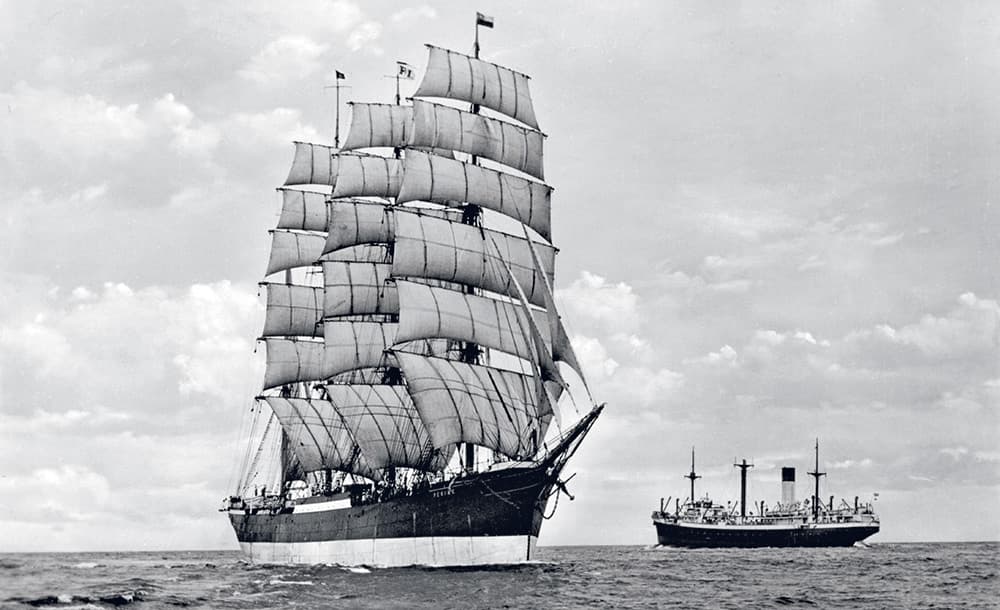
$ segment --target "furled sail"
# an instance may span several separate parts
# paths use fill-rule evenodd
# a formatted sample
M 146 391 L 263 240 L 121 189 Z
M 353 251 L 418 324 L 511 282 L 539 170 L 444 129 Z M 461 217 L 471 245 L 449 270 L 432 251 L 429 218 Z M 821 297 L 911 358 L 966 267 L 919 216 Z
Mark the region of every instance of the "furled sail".
M 341 150 L 377 147 L 402 147 L 407 144 L 413 117 L 413 109 L 409 106 L 379 103 L 361 103 L 351 102 L 352 120 L 348 135 Z
M 270 337 L 263 337 L 266 349 L 266 362 L 263 389 L 267 389 L 304 381 L 308 382 L 326 379 L 330 376 L 324 369 L 324 343 L 319 341 Z
M 531 361 L 533 345 L 522 330 L 527 324 L 522 306 L 515 303 L 397 279 L 395 283 L 399 296 L 400 307 L 399 327 L 396 339 L 400 342 L 428 338 L 440 337 L 473 343 L 512 354 Z M 532 314 L 539 321 L 538 326 L 544 333 L 548 328 L 548 318 L 544 311 L 538 310 Z
M 453 205 L 464 202 L 475 204 L 511 217 L 532 228 L 546 239 L 550 239 L 551 197 L 552 188 L 541 183 L 456 160 L 417 151 L 408 151 L 404 163 L 405 171 L 396 203 L 401 203 L 418 200 Z
M 388 246 L 377 244 L 363 244 L 342 249 L 323 255 L 320 262 L 330 261 L 341 262 L 358 262 L 381 263 L 387 262 L 391 258 Z
M 386 244 L 394 241 L 394 215 L 399 214 L 421 214 L 438 218 L 460 218 L 460 210 L 447 210 L 393 206 L 382 203 L 347 200 L 333 200 L 330 205 L 330 219 L 324 252 L 330 252 L 354 245 L 378 243 Z
M 338 150 L 330 146 L 303 142 L 294 142 L 295 150 L 292 166 L 284 186 L 299 185 L 333 185 L 337 175 L 337 168 L 333 156 Z
M 539 280 L 536 276 L 527 240 L 504 233 L 474 226 L 421 215 L 400 214 L 396 216 L 395 243 L 392 272 L 395 277 L 428 278 L 460 283 L 511 296 L 517 296 L 517 292 L 501 258 L 506 260 L 531 303 L 541 305 L 544 301 Z M 550 246 L 538 244 L 546 275 L 550 278 L 553 272 L 555 250 Z
M 434 97 L 454 99 L 480 105 L 504 114 L 538 130 L 528 86 L 528 76 L 510 69 L 459 53 L 430 45 L 426 45 L 430 51 L 426 73 L 414 95 L 416 97 Z
M 323 314 L 324 292 L 322 288 L 308 286 L 272 283 L 262 283 L 261 285 L 266 291 L 266 304 L 265 321 L 262 336 L 287 336 L 316 337 L 322 336 L 321 322 Z
M 326 231 L 329 223 L 327 196 L 317 192 L 283 188 L 278 189 L 282 194 L 282 207 L 280 217 L 276 228 L 316 231 Z
M 551 417 L 551 407 L 547 402 L 541 406 L 537 401 L 534 377 L 492 367 L 418 355 L 397 351 L 396 355 L 417 409 L 429 432 L 433 445 L 439 448 L 461 442 L 483 445 L 514 459 L 526 458 L 535 454 L 544 436 L 546 423 Z
M 296 457 L 305 471 L 314 471 L 328 468 L 347 472 L 378 480 L 380 476 L 369 462 L 352 434 L 348 425 L 331 402 L 325 400 L 268 396 L 262 398 L 270 407 L 278 419 Z
M 339 316 L 369 314 L 399 314 L 399 304 L 395 284 L 386 283 L 390 276 L 391 263 L 344 262 L 323 262 L 324 292 L 322 311 L 324 316 Z
M 432 446 L 429 435 L 405 387 L 401 385 L 326 385 L 328 397 L 343 418 L 372 468 L 407 467 L 425 471 L 439 471 L 445 468 L 455 447 L 438 450 Z
M 336 183 L 333 190 L 333 196 L 337 198 L 346 197 L 394 197 L 398 194 L 402 170 L 402 161 L 396 158 L 357 153 L 340 153 L 336 157 L 337 171 Z
M 451 107 L 419 100 L 413 100 L 413 128 L 408 140 L 410 146 L 457 151 L 489 159 L 544 180 L 542 154 L 545 135 L 538 131 L 522 127 L 503 121 Z

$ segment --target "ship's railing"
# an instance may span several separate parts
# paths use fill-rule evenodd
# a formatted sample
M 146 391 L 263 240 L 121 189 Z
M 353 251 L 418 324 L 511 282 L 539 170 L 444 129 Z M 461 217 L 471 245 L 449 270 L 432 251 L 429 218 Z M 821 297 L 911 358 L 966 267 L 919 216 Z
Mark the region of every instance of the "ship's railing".
M 725 507 L 706 499 L 701 499 L 693 502 L 687 501 L 673 511 L 661 510 L 653 513 L 653 518 L 694 523 L 722 524 L 733 525 L 739 524 L 780 525 L 816 523 L 828 524 L 834 523 L 878 523 L 879 519 L 870 504 L 831 510 L 824 507 L 819 513 L 817 520 L 807 506 L 797 504 L 791 507 L 778 506 L 762 515 L 752 514 L 742 517 L 735 513 L 735 507 Z

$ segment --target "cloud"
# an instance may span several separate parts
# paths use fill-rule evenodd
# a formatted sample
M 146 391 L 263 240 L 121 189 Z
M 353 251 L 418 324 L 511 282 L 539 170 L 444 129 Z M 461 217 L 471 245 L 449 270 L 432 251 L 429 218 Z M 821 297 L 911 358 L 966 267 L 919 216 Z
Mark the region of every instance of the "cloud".
M 703 356 L 692 358 L 683 359 L 685 364 L 721 364 L 736 365 L 739 356 L 735 349 L 727 344 L 715 352 L 711 352 Z
M 256 144 L 261 144 L 271 149 L 278 147 L 289 147 L 292 141 L 317 141 L 321 139 L 316 128 L 303 122 L 301 110 L 279 107 L 267 111 L 252 113 L 236 113 L 226 123 L 227 138 L 232 138 L 232 142 L 238 148 Z
M 0 478 L 0 491 L 5 497 L 3 521 L 86 521 L 95 519 L 99 513 L 110 508 L 110 487 L 105 477 L 89 468 L 76 464 L 67 464 L 54 468 L 38 468 L 25 475 L 8 475 Z
M 391 15 L 390 19 L 394 24 L 405 27 L 415 22 L 423 20 L 434 19 L 437 17 L 437 12 L 432 6 L 425 5 L 414 7 L 409 7 L 396 12 Z
M 364 48 L 377 55 L 381 55 L 382 51 L 379 47 L 372 46 L 371 43 L 378 39 L 381 33 L 382 26 L 375 22 L 367 22 L 360 25 L 348 35 L 347 40 L 348 48 L 355 52 Z
M 23 159 L 27 156 L 55 157 L 65 164 L 95 157 L 121 157 L 148 135 L 149 127 L 145 119 L 141 117 L 138 103 L 116 104 L 91 94 L 73 95 L 54 89 L 40 89 L 22 81 L 15 84 L 12 90 L 0 93 L 0 107 L 6 108 L 6 112 L 0 114 L 0 124 L 5 135 L 0 144 L 0 154 L 5 162 L 15 167 L 24 167 Z
M 610 283 L 605 278 L 583 270 L 578 278 L 567 287 L 556 290 L 556 297 L 561 309 L 572 322 L 583 330 L 594 328 L 611 333 L 633 331 L 639 324 L 638 299 L 631 286 L 623 282 Z
M 212 153 L 220 141 L 221 135 L 219 128 L 213 125 L 195 125 L 195 116 L 189 107 L 179 102 L 171 92 L 154 102 L 153 111 L 166 126 L 173 135 L 171 147 L 180 153 L 206 157 Z
M 206 414 L 218 416 L 226 408 L 235 409 L 256 387 L 254 364 L 251 354 L 261 307 L 254 292 L 225 281 L 212 284 L 194 285 L 180 293 L 155 286 L 135 290 L 121 283 L 105 283 L 99 294 L 85 300 L 58 298 L 28 321 L 18 322 L 16 313 L 0 329 L 0 375 L 7 390 L 2 408 L 63 414 L 69 411 L 107 413 L 103 406 L 108 400 L 127 400 L 128 413 L 145 421 L 168 420 L 183 402 L 197 404 Z M 32 390 L 41 384 L 47 391 L 43 395 Z
M 330 46 L 317 43 L 308 37 L 299 35 L 287 35 L 270 42 L 251 59 L 246 66 L 239 70 L 239 76 L 262 85 L 277 86 L 288 81 L 303 79 L 316 71 L 322 66 L 320 59 Z
M 900 361 L 905 358 L 921 357 L 934 361 L 973 359 L 1000 353 L 1000 306 L 995 300 L 979 298 L 969 291 L 960 295 L 957 300 L 958 304 L 943 316 L 925 314 L 918 322 L 897 326 L 889 324 L 879 324 L 873 328 L 852 332 L 845 340 L 855 345 L 859 353 L 871 353 L 885 361 Z
M 768 213 L 760 212 L 753 214 L 745 212 L 741 213 L 736 211 L 718 211 L 704 214 L 704 219 L 708 224 L 726 232 L 734 234 L 746 240 L 757 241 L 764 237 L 772 234 L 785 232 L 796 227 L 798 223 L 793 217 L 777 211 Z
M 638 296 L 630 285 L 624 282 L 614 282 L 583 270 L 579 277 L 566 288 L 557 290 L 556 297 L 564 317 L 572 321 L 574 329 L 582 329 L 584 334 L 573 334 L 572 341 L 593 393 L 598 400 L 612 399 L 617 402 L 616 408 L 626 411 L 648 406 L 669 396 L 684 383 L 684 376 L 665 365 L 658 351 L 641 336 L 643 326 L 647 323 Z

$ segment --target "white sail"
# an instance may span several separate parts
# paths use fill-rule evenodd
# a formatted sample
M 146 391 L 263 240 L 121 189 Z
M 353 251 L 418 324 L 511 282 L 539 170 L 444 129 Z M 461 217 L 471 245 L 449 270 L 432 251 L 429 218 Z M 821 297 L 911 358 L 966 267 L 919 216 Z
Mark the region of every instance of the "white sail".
M 481 206 L 513 218 L 529 226 L 546 239 L 551 239 L 551 187 L 541 183 L 456 160 L 411 150 L 404 161 L 405 170 L 396 203 L 420 200 L 450 205 L 460 205 L 465 202 Z
M 396 218 L 394 254 L 392 272 L 395 277 L 427 278 L 459 283 L 511 296 L 517 296 L 517 292 L 500 257 L 506 260 L 532 304 L 542 305 L 544 300 L 539 280 L 536 276 L 528 242 L 524 239 L 500 232 L 446 220 L 420 215 L 398 214 Z M 553 271 L 555 251 L 551 246 L 538 245 L 547 276 L 551 277 Z
M 324 369 L 324 343 L 319 341 L 270 337 L 263 337 L 266 349 L 266 363 L 263 390 L 299 382 L 308 382 L 322 380 L 332 376 Z
M 343 248 L 360 244 L 379 243 L 392 243 L 392 208 L 384 203 L 334 200 L 330 205 L 330 219 L 324 251 L 330 252 Z
M 394 215 L 399 214 L 420 214 L 440 218 L 460 218 L 460 211 L 392 206 L 383 203 L 346 200 L 335 200 L 330 203 L 330 219 L 324 252 L 331 252 L 354 245 L 377 243 L 386 244 L 394 242 Z
M 534 317 L 526 314 L 532 310 L 525 294 L 520 284 L 513 275 L 511 267 L 503 260 L 508 274 L 515 286 L 522 309 L 525 313 L 521 330 L 530 340 L 534 347 L 531 360 L 536 368 L 534 372 L 537 379 L 544 383 L 536 383 L 536 389 L 539 394 L 539 400 L 546 396 L 544 384 L 549 383 L 565 389 L 566 385 L 553 359 L 548 339 L 542 332 Z M 541 277 L 540 282 L 544 284 L 546 280 Z M 560 389 L 555 399 L 562 393 Z
M 387 359 L 386 350 L 395 344 L 397 323 L 331 319 L 323 322 L 323 341 L 263 337 L 267 350 L 264 389 L 300 382 L 310 382 L 328 379 L 341 373 L 359 369 L 388 366 L 393 363 Z M 406 344 L 410 350 L 422 353 L 444 353 L 443 342 L 420 341 Z
M 426 73 L 413 97 L 434 97 L 454 99 L 480 105 L 504 114 L 538 130 L 528 85 L 529 77 L 513 70 L 459 53 L 430 45 L 426 45 L 430 51 Z
M 292 166 L 284 186 L 301 185 L 333 185 L 337 175 L 337 167 L 332 157 L 338 149 L 325 145 L 302 142 L 294 142 L 295 150 Z
M 406 353 L 397 351 L 396 355 L 411 395 L 435 447 L 444 447 L 461 442 L 483 445 L 514 459 L 523 459 L 535 454 L 544 435 L 544 422 L 552 414 L 549 405 L 537 405 L 534 377 L 492 367 Z
M 287 336 L 318 337 L 322 336 L 321 322 L 323 314 L 324 292 L 322 288 L 308 286 L 271 283 L 260 284 L 266 291 L 266 304 L 265 321 L 262 336 Z
M 515 303 L 397 279 L 395 284 L 398 291 L 400 307 L 399 326 L 397 338 L 399 342 L 438 337 L 470 342 L 531 360 L 533 347 L 521 329 L 528 327 L 522 307 Z M 538 309 L 533 314 L 543 332 L 548 328 L 547 313 Z
M 331 260 L 352 261 L 382 262 L 388 259 L 387 247 L 379 245 L 361 245 L 343 249 L 327 254 L 323 252 L 327 237 L 318 233 L 302 233 L 285 230 L 271 230 L 272 246 L 268 265 L 265 275 L 270 275 L 277 272 L 295 268 L 316 265 L 323 261 Z
M 276 228 L 315 231 L 326 231 L 329 221 L 328 205 L 326 201 L 327 196 L 318 192 L 279 188 L 282 195 L 282 207 L 280 217 Z
M 323 369 L 326 378 L 344 372 L 357 369 L 381 366 L 386 364 L 385 351 L 395 343 L 397 323 L 329 320 L 323 324 L 324 330 L 325 355 Z
M 312 233 L 301 233 L 284 230 L 271 230 L 272 244 L 268 265 L 265 276 L 281 271 L 315 264 L 321 258 L 325 239 L 323 235 Z
M 367 314 L 399 314 L 399 306 L 396 287 L 391 283 L 386 283 L 391 274 L 391 263 L 344 262 L 323 262 L 324 296 L 322 302 L 322 312 L 326 317 Z
M 530 237 L 525 233 L 529 248 L 544 300 L 544 305 L 549 321 L 549 338 L 552 350 L 552 356 L 555 360 L 567 363 L 579 376 L 589 394 L 590 390 L 578 359 L 569 337 L 559 315 L 554 298 L 551 280 L 546 277 L 542 277 L 541 270 L 545 268 L 541 256 Z
M 366 458 L 351 432 L 348 425 L 330 402 L 325 400 L 268 396 L 262 398 L 270 407 L 279 421 L 293 451 L 305 471 L 332 469 L 360 475 L 379 481 L 380 476 Z
M 402 161 L 399 159 L 359 153 L 344 153 L 337 155 L 337 177 L 333 192 L 334 198 L 349 197 L 394 197 L 398 194 L 402 170 Z
M 490 159 L 543 180 L 543 145 L 545 136 L 539 131 L 522 127 L 503 121 L 451 107 L 414 99 L 412 109 L 413 125 L 409 140 L 409 146 L 457 151 Z
M 440 471 L 445 468 L 455 448 L 438 450 L 431 445 L 428 433 L 405 387 L 401 385 L 326 385 L 327 395 L 343 418 L 372 468 L 405 467 L 428 471 Z
M 351 102 L 352 120 L 348 135 L 341 150 L 353 150 L 361 148 L 384 147 L 404 147 L 408 141 L 413 109 L 409 106 L 379 103 L 361 103 Z

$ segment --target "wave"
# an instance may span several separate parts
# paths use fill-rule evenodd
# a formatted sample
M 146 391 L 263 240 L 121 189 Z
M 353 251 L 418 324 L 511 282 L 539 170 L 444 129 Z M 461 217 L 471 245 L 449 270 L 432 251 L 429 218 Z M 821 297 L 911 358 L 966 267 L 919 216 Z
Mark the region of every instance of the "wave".
M 58 606 L 67 610 L 74 608 L 102 608 L 108 605 L 118 607 L 142 601 L 144 597 L 143 591 L 124 591 L 111 594 L 94 596 L 65 594 L 48 595 L 35 598 L 19 597 L 12 597 L 4 600 L 35 607 Z M 68 606 L 75 603 L 77 606 Z M 104 604 L 101 607 L 95 604 Z

